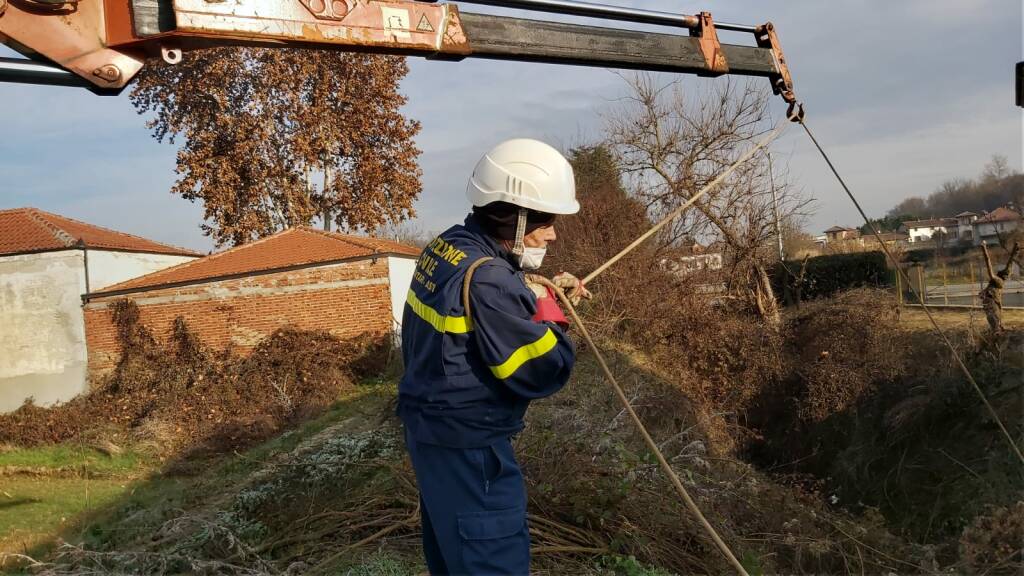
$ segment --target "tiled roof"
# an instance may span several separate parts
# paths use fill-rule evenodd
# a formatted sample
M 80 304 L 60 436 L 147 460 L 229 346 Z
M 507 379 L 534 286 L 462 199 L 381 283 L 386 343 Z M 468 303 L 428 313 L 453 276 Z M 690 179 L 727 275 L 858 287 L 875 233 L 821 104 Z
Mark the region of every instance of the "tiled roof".
M 853 231 L 858 229 L 840 226 L 834 226 L 824 231 L 826 233 L 840 232 L 847 231 Z
M 0 255 L 5 255 L 66 249 L 74 247 L 82 242 L 89 248 L 190 256 L 201 256 L 197 252 L 160 243 L 140 237 L 89 224 L 32 208 L 0 210 Z
M 976 224 L 989 223 L 995 222 L 1020 220 L 1023 217 L 1018 213 L 1005 207 L 1000 207 L 979 218 L 975 222 Z
M 220 277 L 243 275 L 292 267 L 372 256 L 376 254 L 394 254 L 415 257 L 421 253 L 419 249 L 393 241 L 328 232 L 302 227 L 289 229 L 269 237 L 162 270 L 105 288 L 102 292 L 113 292 L 142 289 L 175 284 L 187 284 Z

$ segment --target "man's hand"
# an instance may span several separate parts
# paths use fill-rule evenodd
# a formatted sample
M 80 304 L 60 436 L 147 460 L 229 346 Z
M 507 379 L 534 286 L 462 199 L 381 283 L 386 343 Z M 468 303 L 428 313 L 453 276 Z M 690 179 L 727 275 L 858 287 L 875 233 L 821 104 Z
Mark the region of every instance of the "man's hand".
M 530 281 L 530 275 L 527 275 L 526 285 L 534 294 L 537 299 L 545 298 L 549 296 L 547 287 L 537 282 Z
M 534 281 L 531 274 L 526 274 L 526 281 L 527 287 L 535 294 L 537 306 L 537 311 L 533 318 L 534 321 L 541 322 L 553 322 L 565 328 L 568 328 L 569 323 L 561 308 L 557 297 L 551 288 L 538 282 Z
M 581 281 L 571 274 L 566 272 L 563 272 L 551 278 L 554 284 L 563 290 L 574 307 L 577 306 L 582 299 L 591 299 L 592 295 L 585 287 Z

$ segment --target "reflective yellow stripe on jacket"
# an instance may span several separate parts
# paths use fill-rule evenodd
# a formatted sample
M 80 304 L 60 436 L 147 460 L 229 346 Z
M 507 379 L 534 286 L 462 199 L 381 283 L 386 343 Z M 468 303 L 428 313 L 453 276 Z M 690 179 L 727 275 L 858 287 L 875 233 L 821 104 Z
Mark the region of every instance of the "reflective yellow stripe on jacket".
M 558 342 L 557 338 L 549 327 L 541 338 L 529 344 L 523 346 L 515 350 L 506 361 L 499 365 L 490 367 L 491 372 L 499 379 L 504 379 L 514 374 L 517 369 L 526 362 L 541 356 L 555 348 Z
M 407 303 L 415 314 L 425 321 L 432 325 L 438 332 L 460 334 L 469 332 L 470 328 L 465 316 L 444 316 L 418 299 L 414 291 L 410 288 L 407 298 Z

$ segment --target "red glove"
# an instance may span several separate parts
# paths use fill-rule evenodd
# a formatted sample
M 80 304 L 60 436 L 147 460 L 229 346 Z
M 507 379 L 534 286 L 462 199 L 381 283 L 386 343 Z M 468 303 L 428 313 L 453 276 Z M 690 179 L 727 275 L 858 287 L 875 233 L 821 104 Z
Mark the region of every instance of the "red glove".
M 556 296 L 550 287 L 546 287 L 546 295 L 541 297 L 537 298 L 537 311 L 532 319 L 536 322 L 554 322 L 564 329 L 569 327 L 569 322 L 558 304 Z

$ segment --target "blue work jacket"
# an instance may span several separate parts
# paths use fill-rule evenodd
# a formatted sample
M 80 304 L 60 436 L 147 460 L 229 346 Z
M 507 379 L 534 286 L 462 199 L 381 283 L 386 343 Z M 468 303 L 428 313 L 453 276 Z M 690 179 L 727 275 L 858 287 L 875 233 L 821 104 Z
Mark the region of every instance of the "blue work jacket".
M 513 256 L 484 232 L 471 214 L 462 225 L 455 225 L 436 238 L 420 253 L 402 319 L 402 349 L 405 373 L 400 382 L 398 413 L 416 441 L 455 448 L 484 447 L 521 431 L 524 417 L 529 401 L 556 393 L 567 381 L 576 356 L 574 346 L 562 329 L 553 323 L 531 320 L 536 312 L 536 297 L 526 285 L 524 275 Z M 470 288 L 471 318 L 466 318 L 461 293 L 466 270 L 481 257 L 494 258 L 475 269 Z

